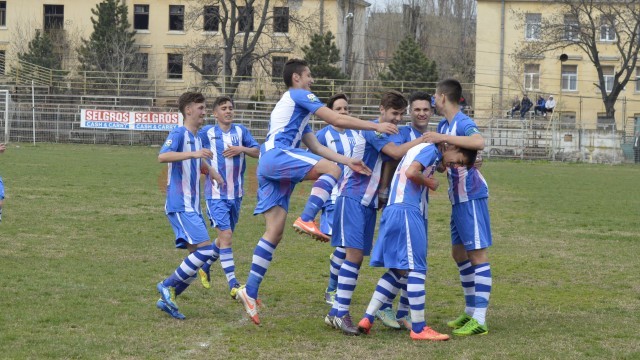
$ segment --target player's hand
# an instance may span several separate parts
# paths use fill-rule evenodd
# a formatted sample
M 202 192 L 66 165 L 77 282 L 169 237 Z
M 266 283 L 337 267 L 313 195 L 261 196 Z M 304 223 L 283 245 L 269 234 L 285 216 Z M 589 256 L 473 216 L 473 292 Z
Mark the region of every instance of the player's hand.
M 218 172 L 213 169 L 213 167 L 210 167 L 209 170 L 209 176 L 212 182 L 217 182 L 218 186 L 220 186 L 224 184 L 224 180 Z
M 371 169 L 368 167 L 366 165 L 361 159 L 351 159 L 350 163 L 345 164 L 354 171 L 367 176 L 370 176 L 372 173 Z
M 422 137 L 422 138 L 424 142 L 429 143 L 437 144 L 445 141 L 446 138 L 445 135 L 437 133 L 438 132 L 425 132 Z
M 6 149 L 6 145 L 4 143 L 0 143 L 0 153 L 3 153 Z
M 223 151 L 222 155 L 227 158 L 234 157 L 242 153 L 243 153 L 243 147 L 241 146 L 229 146 Z
M 201 149 L 195 152 L 194 153 L 194 158 L 212 158 L 213 154 L 211 150 L 209 149 Z
M 376 132 L 380 133 L 389 134 L 396 134 L 398 133 L 398 129 L 396 125 L 391 123 L 380 123 L 376 124 Z
M 389 190 L 387 189 L 383 190 L 379 190 L 378 195 L 378 210 L 382 211 L 386 206 L 388 201 L 389 195 Z
M 427 180 L 427 186 L 430 190 L 435 191 L 438 189 L 440 183 L 439 182 L 437 179 L 430 177 L 428 177 Z

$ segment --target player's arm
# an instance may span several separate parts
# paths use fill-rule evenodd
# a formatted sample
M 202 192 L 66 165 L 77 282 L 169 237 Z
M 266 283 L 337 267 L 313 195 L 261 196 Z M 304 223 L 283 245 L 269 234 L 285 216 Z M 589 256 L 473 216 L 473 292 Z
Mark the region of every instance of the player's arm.
M 439 184 L 438 180 L 432 177 L 428 177 L 423 174 L 424 167 L 421 163 L 417 161 L 413 161 L 410 165 L 405 172 L 406 177 L 411 181 L 419 185 L 425 186 L 434 191 L 438 188 Z
M 219 184 L 223 184 L 224 180 L 219 173 L 218 173 L 216 168 L 210 164 L 210 158 L 204 158 L 202 162 L 201 161 L 201 165 L 200 169 L 202 174 L 207 175 L 208 175 L 212 182 L 214 181 L 218 183 Z
M 360 130 L 371 130 L 387 134 L 395 134 L 399 132 L 396 125 L 389 123 L 376 123 L 369 121 L 364 121 L 347 115 L 341 114 L 325 106 L 323 106 L 316 110 L 314 114 L 329 124 L 342 128 Z
M 6 149 L 6 145 L 4 143 L 0 143 L 0 153 L 3 153 Z
M 224 150 L 222 154 L 223 156 L 228 158 L 236 156 L 242 153 L 254 158 L 258 158 L 260 149 L 257 147 L 234 146 L 230 146 Z
M 378 209 L 382 209 L 386 204 L 388 199 L 389 193 L 389 187 L 395 171 L 398 165 L 399 161 L 395 160 L 388 160 L 383 163 L 381 172 L 381 176 L 378 191 Z
M 353 159 L 337 153 L 320 143 L 312 132 L 307 132 L 302 137 L 302 141 L 310 151 L 317 155 L 321 156 L 326 159 L 332 161 L 348 166 L 355 171 L 365 175 L 371 175 L 372 171 L 359 159 Z
M 450 144 L 455 145 L 462 148 L 473 150 L 483 150 L 485 145 L 484 137 L 479 133 L 475 133 L 469 136 L 458 136 L 436 133 L 438 132 L 428 132 L 423 135 L 428 143 L 429 142 L 436 144 L 443 142 Z
M 399 145 L 394 144 L 396 143 L 390 142 L 384 146 L 381 150 L 383 153 L 395 160 L 400 160 L 407 153 L 409 149 L 425 141 L 423 137 L 419 137 L 409 142 Z
M 161 163 L 166 163 L 182 161 L 191 159 L 202 158 L 211 158 L 213 154 L 210 149 L 203 149 L 197 151 L 191 152 L 181 152 L 171 151 L 160 153 L 158 156 L 158 161 Z

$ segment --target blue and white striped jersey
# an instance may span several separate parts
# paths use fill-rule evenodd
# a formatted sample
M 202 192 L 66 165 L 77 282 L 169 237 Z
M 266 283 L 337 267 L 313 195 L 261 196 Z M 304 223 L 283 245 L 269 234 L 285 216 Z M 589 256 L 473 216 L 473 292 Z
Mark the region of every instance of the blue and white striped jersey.
M 179 212 L 192 212 L 201 213 L 200 203 L 199 184 L 200 169 L 201 159 L 198 158 L 168 163 L 167 195 L 166 199 L 165 208 L 166 213 Z M 197 136 L 193 134 L 185 127 L 181 126 L 171 131 L 161 149 L 160 154 L 168 152 L 190 152 L 199 151 L 202 147 L 201 141 Z
M 353 152 L 353 148 L 356 142 L 355 137 L 356 131 L 348 129 L 346 129 L 342 132 L 337 131 L 333 126 L 330 125 L 323 128 L 316 133 L 316 137 L 320 143 L 339 154 L 349 157 L 351 157 Z M 330 202 L 334 204 L 338 194 L 338 186 L 342 177 L 342 175 L 331 192 Z M 343 172 L 344 174 L 344 164 L 338 164 Z
M 398 128 L 399 132 L 405 143 L 408 142 L 412 141 L 421 136 L 422 136 L 422 133 L 421 133 L 409 124 L 408 124 Z
M 388 135 L 371 130 L 363 130 L 356 132 L 355 138 L 355 144 L 351 158 L 361 159 L 372 171 L 372 176 L 367 176 L 356 172 L 345 166 L 342 182 L 340 183 L 339 196 L 349 197 L 355 200 L 360 201 L 361 205 L 373 208 L 377 208 L 377 195 L 382 163 L 381 149 L 391 141 Z
M 303 135 L 312 131 L 308 124 L 309 119 L 312 114 L 324 105 L 314 94 L 307 90 L 291 88 L 285 93 L 275 106 L 271 114 L 269 129 L 266 139 L 261 151 L 264 152 L 274 148 L 298 148 Z
M 242 146 L 256 149 L 259 145 L 252 136 L 248 129 L 242 125 L 236 124 L 232 124 L 228 132 L 224 132 L 218 125 L 209 125 L 202 128 L 198 133 L 204 148 L 209 148 L 213 153 L 211 164 L 226 182 L 221 186 L 213 186 L 209 176 L 205 176 L 205 199 L 235 199 L 243 196 L 243 181 L 246 168 L 245 156 L 244 152 L 231 158 L 226 158 L 222 155 L 225 149 L 231 146 Z
M 455 168 L 447 168 L 447 172 L 449 184 L 449 198 L 452 204 L 456 204 L 475 199 L 488 198 L 488 185 L 478 169 L 473 166 L 470 170 L 463 166 Z M 450 124 L 446 118 L 441 121 L 436 129 L 438 133 L 456 136 L 470 136 L 479 132 L 479 131 L 474 121 L 462 112 L 458 112 L 454 117 Z
M 421 184 L 417 184 L 406 178 L 406 171 L 413 162 L 417 161 L 424 167 L 423 174 L 428 176 L 433 174 L 442 157 L 436 145 L 429 143 L 422 143 L 411 148 L 399 163 L 391 183 L 389 198 L 387 205 L 400 203 L 416 207 L 420 209 L 422 215 L 427 219 L 428 209 L 427 193 L 429 189 Z

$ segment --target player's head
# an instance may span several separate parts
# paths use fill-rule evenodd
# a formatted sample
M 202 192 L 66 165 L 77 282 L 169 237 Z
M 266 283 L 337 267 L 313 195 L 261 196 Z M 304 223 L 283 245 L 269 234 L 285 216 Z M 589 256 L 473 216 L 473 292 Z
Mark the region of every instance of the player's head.
M 408 105 L 407 101 L 403 95 L 399 92 L 395 90 L 390 90 L 385 92 L 382 96 L 380 106 L 380 122 L 390 122 L 394 124 L 398 124 L 402 120 L 402 116 L 406 109 Z
M 185 118 L 192 117 L 204 117 L 205 111 L 205 98 L 201 93 L 197 92 L 186 92 L 181 95 L 178 100 L 178 104 L 179 110 Z
M 420 91 L 416 91 L 411 94 L 409 98 L 409 106 L 412 125 L 416 128 L 420 130 L 425 130 L 433 113 L 433 110 L 431 104 L 431 95 L 425 92 Z
M 220 96 L 213 102 L 213 114 L 216 119 L 220 124 L 225 125 L 229 124 L 233 121 L 234 111 L 234 104 L 232 99 L 228 96 Z
M 446 103 L 453 107 L 458 108 L 459 101 L 462 96 L 462 87 L 458 80 L 452 79 L 447 79 L 440 81 L 437 85 L 435 99 L 436 97 L 436 109 L 440 114 Z
M 285 84 L 288 88 L 302 88 L 310 91 L 310 87 L 313 82 L 313 77 L 312 79 L 308 63 L 304 60 L 300 59 L 289 59 L 285 64 L 283 71 L 283 77 Z
M 343 93 L 339 93 L 332 96 L 328 99 L 327 103 L 327 107 L 341 114 L 349 115 L 349 108 L 348 99 L 347 95 Z
M 442 143 L 438 146 L 442 154 L 442 162 L 445 166 L 450 167 L 456 167 L 465 166 L 468 170 L 473 166 L 476 160 L 477 156 L 477 150 L 472 150 L 455 146 L 450 144 Z

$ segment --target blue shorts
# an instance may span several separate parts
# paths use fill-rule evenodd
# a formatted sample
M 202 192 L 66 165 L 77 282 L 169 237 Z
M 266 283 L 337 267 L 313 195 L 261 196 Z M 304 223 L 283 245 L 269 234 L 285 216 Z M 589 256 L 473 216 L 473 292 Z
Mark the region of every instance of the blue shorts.
M 175 240 L 176 248 L 186 248 L 188 243 L 189 244 L 195 245 L 207 241 L 210 239 L 206 227 L 204 220 L 201 214 L 194 212 L 173 212 L 167 214 L 167 215 L 175 234 Z
M 380 267 L 392 269 L 407 270 L 414 270 L 427 271 L 427 252 L 428 240 L 425 225 L 425 219 L 418 208 L 401 204 L 392 204 L 384 209 L 381 219 L 378 238 L 371 256 L 370 265 L 374 267 Z
M 3 200 L 5 198 L 4 185 L 2 179 L 2 177 L 0 177 L 0 200 Z
M 321 232 L 327 235 L 332 236 L 332 230 L 334 215 L 334 210 L 335 206 L 332 202 L 327 202 L 325 207 L 322 208 L 322 212 L 320 220 L 320 228 Z
M 486 248 L 492 245 L 492 237 L 491 232 L 487 198 L 481 198 L 453 205 L 452 208 L 451 222 L 450 220 L 452 245 L 463 245 L 467 251 L 482 249 Z
M 371 251 L 376 220 L 376 209 L 361 205 L 360 201 L 347 197 L 339 196 L 336 201 L 333 225 L 333 232 L 330 244 L 334 247 L 341 247 L 352 248 L 362 250 L 364 256 L 368 256 Z
M 242 198 L 236 199 L 207 199 L 206 204 L 207 214 L 210 220 L 211 227 L 221 230 L 230 230 L 234 231 L 236 225 L 239 219 L 240 210 L 241 208 Z
M 274 148 L 261 154 L 258 164 L 257 171 L 258 185 L 257 204 L 253 215 L 263 213 L 278 205 L 288 212 L 289 203 L 290 197 L 296 184 L 301 182 L 322 157 L 300 149 L 286 149 Z

